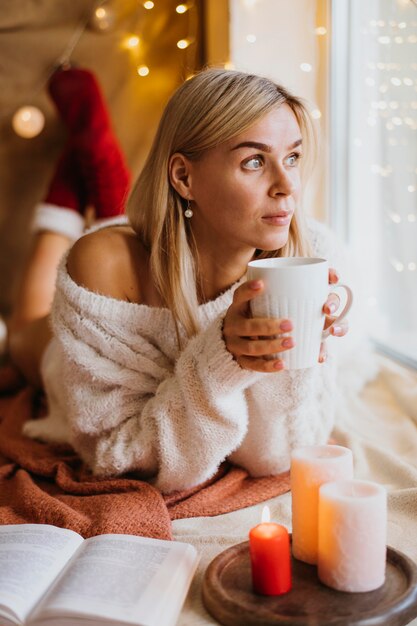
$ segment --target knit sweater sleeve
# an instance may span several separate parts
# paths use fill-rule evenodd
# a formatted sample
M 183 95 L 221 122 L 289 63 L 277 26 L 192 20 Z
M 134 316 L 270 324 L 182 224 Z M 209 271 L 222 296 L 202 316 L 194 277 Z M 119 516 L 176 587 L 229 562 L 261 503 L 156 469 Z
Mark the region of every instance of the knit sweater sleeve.
M 155 395 L 147 402 L 142 414 L 143 418 L 154 421 L 158 448 L 159 470 L 156 484 L 163 491 L 169 491 L 194 485 L 212 476 L 220 465 L 241 443 L 247 431 L 248 409 L 244 391 L 261 376 L 254 372 L 242 370 L 226 349 L 222 337 L 222 317 L 220 316 L 209 327 L 191 340 L 176 362 L 174 373 L 166 378 L 159 386 Z
M 135 332 L 134 327 L 130 329 L 119 319 L 120 328 L 116 331 L 117 316 L 105 315 L 81 302 L 71 302 L 58 288 L 52 316 L 55 335 L 58 341 L 64 391 L 65 414 L 70 423 L 73 446 L 96 475 L 107 476 L 133 471 L 154 479 L 156 485 L 165 493 L 193 486 L 211 477 L 226 458 L 239 446 L 247 431 L 248 413 L 245 390 L 263 374 L 242 370 L 227 350 L 222 337 L 223 314 L 217 315 L 206 328 L 190 340 L 177 358 L 172 360 L 161 354 L 152 342 L 136 332 L 134 340 L 125 333 Z

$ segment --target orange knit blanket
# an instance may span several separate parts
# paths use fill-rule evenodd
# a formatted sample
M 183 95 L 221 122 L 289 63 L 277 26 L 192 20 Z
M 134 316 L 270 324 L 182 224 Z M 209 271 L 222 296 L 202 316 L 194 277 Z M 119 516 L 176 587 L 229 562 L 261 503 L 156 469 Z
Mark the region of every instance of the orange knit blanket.
M 163 495 L 150 484 L 137 478 L 132 474 L 113 479 L 97 479 L 83 465 L 75 453 L 69 446 L 45 444 L 25 438 L 20 432 L 24 421 L 42 413 L 44 399 L 28 387 L 16 392 L 0 396 L 0 524 L 33 523 L 51 524 L 75 530 L 84 537 L 107 533 L 133 534 L 164 539 L 172 538 L 171 520 L 181 518 L 219 515 L 252 505 L 289 491 L 289 473 L 273 477 L 250 478 L 245 470 L 224 463 L 214 478 L 192 489 Z

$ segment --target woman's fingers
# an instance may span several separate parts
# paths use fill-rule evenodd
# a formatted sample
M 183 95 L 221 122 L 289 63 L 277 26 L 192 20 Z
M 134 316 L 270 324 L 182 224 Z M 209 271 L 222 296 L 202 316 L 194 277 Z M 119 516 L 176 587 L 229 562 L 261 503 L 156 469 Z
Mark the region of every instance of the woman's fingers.
M 329 329 L 329 334 L 330 334 L 336 337 L 340 337 L 345 336 L 349 329 L 348 322 L 344 319 L 339 321 L 333 314 L 340 308 L 340 299 L 336 293 L 330 293 L 326 302 L 323 307 L 323 311 L 326 316 L 324 327 L 325 330 Z M 329 284 L 336 284 L 339 280 L 339 276 L 337 272 L 334 268 L 329 268 Z M 326 357 L 324 343 L 322 346 L 319 359 L 325 360 Z
M 343 337 L 348 332 L 349 328 L 348 321 L 344 319 L 339 322 L 336 317 L 330 317 L 326 316 L 326 319 L 324 327 L 326 329 L 330 327 L 329 331 L 332 336 L 339 337 Z M 318 361 L 322 364 L 327 358 L 327 353 L 326 342 L 324 341 L 320 344 L 320 349 Z
M 277 354 L 290 349 L 294 346 L 294 340 L 286 334 L 292 330 L 291 320 L 266 318 L 252 318 L 250 314 L 250 301 L 263 292 L 263 282 L 255 280 L 246 282 L 235 291 L 233 301 L 226 314 L 223 326 L 223 336 L 228 350 L 242 368 L 256 371 L 271 372 L 283 369 L 283 364 L 281 360 L 276 358 Z
M 293 347 L 295 343 L 291 337 L 263 338 L 250 339 L 245 337 L 233 337 L 230 342 L 230 347 L 237 358 L 241 356 L 258 357 L 266 357 L 278 353 L 283 352 Z
M 330 327 L 330 334 L 337 337 L 340 337 L 345 336 L 349 329 L 349 326 L 348 321 L 344 319 L 340 321 L 340 322 L 336 319 L 335 323 Z
M 253 298 L 260 294 L 263 289 L 263 282 L 260 280 L 252 280 L 244 283 L 234 291 L 233 300 L 232 304 L 230 308 L 233 309 L 238 309 L 242 311 L 246 311 L 249 303 Z
M 290 320 L 286 320 L 269 318 L 249 318 L 243 317 L 239 314 L 230 315 L 224 326 L 224 335 L 237 335 L 243 337 L 257 337 L 261 336 L 266 337 L 278 335 L 283 333 L 287 333 L 292 330 L 293 326 Z
M 339 276 L 337 271 L 333 268 L 329 268 L 329 284 L 336 284 L 339 280 Z
M 330 293 L 326 302 L 323 307 L 323 312 L 328 315 L 331 315 L 337 311 L 340 305 L 340 300 L 339 296 L 335 293 Z
M 235 359 L 243 369 L 247 369 L 260 372 L 269 373 L 280 371 L 284 369 L 284 364 L 282 360 L 278 359 L 269 360 L 257 358 L 253 358 L 248 356 L 242 356 Z
M 319 358 L 318 359 L 319 363 L 321 363 L 325 362 L 327 358 L 327 354 L 326 343 L 324 342 L 322 342 L 320 346 Z

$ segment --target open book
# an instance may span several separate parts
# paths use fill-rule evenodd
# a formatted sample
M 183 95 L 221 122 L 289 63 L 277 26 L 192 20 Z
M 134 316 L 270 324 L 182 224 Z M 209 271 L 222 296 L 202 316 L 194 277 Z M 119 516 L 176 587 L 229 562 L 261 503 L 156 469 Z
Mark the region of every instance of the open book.
M 84 539 L 75 532 L 49 525 L 24 524 L 0 526 L 0 625 L 27 624 L 74 626 L 78 625 L 101 626 L 116 624 L 128 624 L 144 626 L 174 626 L 176 622 L 199 560 L 196 549 L 188 544 L 126 535 L 110 534 Z

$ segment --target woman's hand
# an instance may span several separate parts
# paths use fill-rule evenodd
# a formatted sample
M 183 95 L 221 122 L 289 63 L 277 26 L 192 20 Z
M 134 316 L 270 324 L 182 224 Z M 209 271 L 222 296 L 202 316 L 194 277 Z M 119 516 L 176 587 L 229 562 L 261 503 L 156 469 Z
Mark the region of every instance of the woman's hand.
M 332 316 L 333 313 L 336 312 L 340 304 L 340 299 L 336 293 L 330 293 L 326 302 L 323 307 L 323 311 L 326 315 L 324 327 L 324 331 L 333 323 L 337 316 Z M 337 337 L 343 337 L 348 331 L 348 323 L 346 319 L 344 319 L 330 328 L 330 334 Z M 337 284 L 339 277 L 335 269 L 329 267 L 329 284 Z M 326 342 L 322 342 L 320 347 L 319 362 L 324 362 L 327 357 Z
M 261 294 L 263 290 L 263 282 L 258 280 L 244 282 L 234 293 L 233 301 L 226 314 L 223 327 L 223 336 L 228 350 L 243 369 L 265 372 L 275 372 L 283 369 L 284 365 L 281 359 L 271 358 L 271 355 L 282 352 L 291 348 L 295 345 L 294 340 L 286 334 L 293 329 L 291 321 L 286 319 L 258 318 L 250 318 L 250 301 Z

